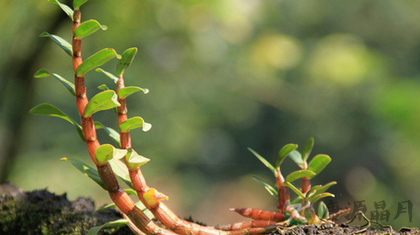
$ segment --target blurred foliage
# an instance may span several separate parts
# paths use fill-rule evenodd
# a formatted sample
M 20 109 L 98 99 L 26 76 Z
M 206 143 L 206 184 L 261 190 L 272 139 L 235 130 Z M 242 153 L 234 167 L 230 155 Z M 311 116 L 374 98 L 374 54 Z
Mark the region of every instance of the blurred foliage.
M 149 183 L 171 197 L 169 203 L 181 215 L 191 215 L 210 224 L 231 222 L 240 219 L 228 213 L 227 208 L 246 205 L 252 207 L 273 208 L 274 203 L 251 178 L 251 174 L 268 177 L 268 173 L 246 149 L 251 147 L 263 155 L 275 157 L 277 149 L 290 142 L 303 144 L 308 137 L 314 136 L 317 142 L 314 152 L 329 154 L 334 160 L 314 184 L 334 180 L 339 182 L 332 190 L 342 207 L 352 207 L 354 200 L 365 200 L 369 215 L 375 210 L 374 202 L 385 200 L 391 216 L 388 223 L 397 226 L 420 226 L 420 170 L 420 108 L 420 23 L 420 1 L 362 0 L 347 1 L 341 0 L 300 1 L 222 0 L 205 1 L 191 0 L 147 0 L 99 1 L 91 0 L 81 8 L 85 20 L 95 18 L 110 28 L 84 40 L 83 51 L 84 58 L 105 47 L 112 47 L 121 53 L 128 47 L 139 47 L 139 53 L 132 66 L 126 73 L 127 84 L 150 88 L 149 95 L 136 95 L 128 98 L 129 116 L 139 115 L 154 126 L 148 133 L 133 132 L 133 144 L 139 153 L 151 159 L 150 163 L 143 167 Z M 70 125 L 57 119 L 27 116 L 18 142 L 13 143 L 19 150 L 16 156 L 0 156 L 17 159 L 8 180 L 26 189 L 47 187 L 56 192 L 68 192 L 71 197 L 92 196 L 101 204 L 107 201 L 107 195 L 92 182 L 58 159 L 64 156 L 90 161 L 85 148 Z M 20 104 L 6 103 L 20 95 L 19 85 L 10 85 L 12 77 L 5 73 L 10 61 L 25 58 L 39 40 L 48 40 L 35 37 L 46 30 L 46 25 L 60 9 L 43 0 L 33 1 L 1 0 L 0 7 L 4 9 L 0 19 L 0 50 L 1 108 L 0 141 L 7 142 L 13 124 L 5 121 Z M 32 105 L 51 101 L 76 120 L 77 114 L 73 99 L 52 78 L 34 79 Z M 71 60 L 51 42 L 31 68 L 12 68 L 34 70 L 43 67 L 68 79 L 72 79 Z M 413 222 L 409 223 L 407 213 L 394 220 L 398 203 L 407 200 L 413 202 Z M 101 83 L 113 84 L 101 74 L 92 72 L 86 76 L 91 95 Z M 95 113 L 96 120 L 115 127 L 115 116 L 110 112 Z M 70 39 L 70 23 L 68 19 L 54 34 Z M 285 174 L 295 169 L 290 161 L 285 161 Z M 111 142 L 101 131 L 102 143 Z M 111 72 L 115 65 L 111 63 L 103 67 Z

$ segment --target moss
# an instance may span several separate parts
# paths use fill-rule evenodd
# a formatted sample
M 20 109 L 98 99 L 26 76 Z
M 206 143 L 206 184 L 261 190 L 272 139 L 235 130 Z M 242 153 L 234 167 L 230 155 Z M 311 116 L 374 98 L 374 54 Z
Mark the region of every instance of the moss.
M 117 211 L 109 209 L 93 214 L 95 208 L 93 200 L 84 198 L 80 198 L 72 202 L 68 201 L 66 195 L 56 195 L 45 190 L 39 190 L 24 193 L 15 188 L 11 188 L 8 184 L 8 190 L 4 190 L 4 186 L 0 184 L 0 234 L 8 235 L 25 234 L 33 234 L 64 235 L 62 234 L 75 235 L 86 234 L 91 227 L 100 225 L 106 222 L 121 218 L 121 216 Z M 100 234 L 133 234 L 126 225 L 125 227 L 104 229 Z

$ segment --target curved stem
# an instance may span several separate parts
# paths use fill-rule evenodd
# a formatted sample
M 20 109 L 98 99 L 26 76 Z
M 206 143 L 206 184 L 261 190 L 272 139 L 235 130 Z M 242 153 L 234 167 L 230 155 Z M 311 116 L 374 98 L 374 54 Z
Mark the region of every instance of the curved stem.
M 110 165 L 107 163 L 100 165 L 96 159 L 95 152 L 100 145 L 99 141 L 97 139 L 96 130 L 94 126 L 94 121 L 92 117 L 84 117 L 83 113 L 88 102 L 84 76 L 79 76 L 75 75 L 75 84 L 76 102 L 79 114 L 81 118 L 82 126 L 82 130 L 90 157 L 97 167 L 100 176 L 112 200 L 120 210 L 123 213 L 128 216 L 133 224 L 143 232 L 147 234 L 176 235 L 173 232 L 160 228 L 149 219 L 140 209 L 136 207 L 133 201 L 123 189 L 119 185 Z M 76 70 L 82 63 L 82 43 L 81 39 L 73 36 L 72 44 L 73 54 L 73 69 L 76 75 Z M 81 11 L 75 8 L 73 18 L 73 33 L 80 24 L 81 20 Z

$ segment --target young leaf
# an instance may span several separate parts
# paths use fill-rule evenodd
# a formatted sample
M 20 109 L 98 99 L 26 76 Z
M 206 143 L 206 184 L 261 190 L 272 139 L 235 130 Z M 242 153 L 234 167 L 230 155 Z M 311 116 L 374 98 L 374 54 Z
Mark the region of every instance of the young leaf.
M 77 76 L 82 76 L 84 75 L 91 70 L 96 68 L 104 64 L 115 57 L 120 58 L 120 54 L 119 56 L 114 49 L 109 48 L 105 48 L 97 52 L 88 58 L 77 68 L 76 73 Z
M 52 104 L 44 103 L 36 106 L 32 108 L 32 109 L 28 112 L 32 114 L 39 115 L 50 116 L 60 118 L 72 124 L 76 129 L 80 137 L 81 137 L 83 141 L 84 139 L 81 126 L 77 123 L 61 110 Z
M 150 130 L 152 126 L 151 124 L 145 122 L 142 117 L 137 116 L 128 119 L 122 123 L 120 125 L 121 132 L 128 132 L 134 129 L 138 128 L 142 128 L 143 131 L 146 132 Z
M 322 201 L 321 201 L 318 206 L 317 214 L 320 219 L 325 219 L 329 217 L 329 211 L 327 205 Z
M 323 154 L 318 154 L 311 160 L 308 166 L 308 170 L 311 170 L 317 174 L 318 174 L 331 162 L 331 158 L 327 155 Z
M 299 198 L 304 199 L 305 197 L 303 193 L 292 184 L 291 183 L 286 181 L 285 184 L 293 191 L 297 194 Z
M 95 121 L 95 128 L 97 129 L 101 129 L 101 128 L 105 130 L 105 131 L 108 135 L 115 143 L 118 146 L 120 146 L 120 134 L 116 131 L 113 129 L 109 127 L 104 126 L 103 124 L 97 121 Z
M 113 209 L 117 208 L 115 204 L 116 203 L 109 203 L 111 204 L 107 204 L 101 207 L 100 207 L 93 212 L 93 214 L 94 214 L 100 211 L 108 209 Z
M 75 9 L 79 9 L 80 7 L 81 6 L 88 1 L 86 0 L 73 0 L 73 8 Z
M 307 160 L 309 156 L 312 151 L 314 144 L 314 138 L 312 137 L 311 136 L 305 144 L 303 148 L 302 153 L 303 161 L 307 161 Z
M 298 145 L 294 144 L 288 144 L 284 146 L 279 150 L 279 152 L 276 161 L 275 166 L 276 168 L 280 167 L 280 166 L 283 161 L 290 153 L 298 148 Z
M 96 149 L 95 154 L 95 155 L 97 159 L 100 164 L 106 164 L 109 160 L 114 159 L 120 159 L 124 157 L 127 153 L 127 150 L 125 149 L 118 149 L 113 146 L 109 144 L 103 144 Z
M 123 98 L 124 99 L 133 94 L 141 91 L 145 94 L 146 94 L 150 91 L 147 89 L 142 88 L 135 86 L 128 86 L 119 90 L 118 94 L 119 98 Z
M 256 157 L 269 169 L 275 174 L 276 174 L 276 170 L 273 165 L 272 165 L 263 157 L 250 148 L 247 149 L 252 152 L 254 155 Z
M 134 149 L 130 149 L 127 154 L 126 157 L 128 164 L 128 168 L 132 170 L 133 169 L 137 169 L 143 165 L 150 161 L 150 159 L 146 158 L 143 156 L 138 154 Z
M 115 174 L 121 179 L 131 188 L 133 188 L 133 186 L 130 180 L 130 178 L 128 170 L 124 163 L 117 159 L 111 159 L 109 162 Z
M 116 84 L 118 80 L 118 77 L 109 72 L 106 71 L 100 68 L 98 68 L 94 71 L 99 72 L 100 72 L 104 74 L 109 78 L 112 79 Z
M 255 176 L 253 176 L 252 179 L 259 183 L 263 185 L 266 190 L 267 190 L 270 195 L 272 195 L 276 200 L 278 196 L 278 191 L 273 187 L 269 184 L 265 182 L 261 179 Z
M 97 88 L 103 91 L 110 90 L 110 89 L 106 84 L 102 84 L 97 87 Z
M 102 228 L 109 227 L 118 227 L 126 225 L 129 221 L 126 219 L 119 219 L 117 220 L 108 222 L 102 225 L 93 227 L 89 229 L 89 231 L 85 234 L 88 235 L 97 235 L 99 233 Z
M 34 75 L 35 78 L 39 78 L 51 76 L 60 82 L 74 97 L 75 95 L 75 88 L 74 84 L 65 79 L 59 75 L 54 73 L 51 73 L 45 69 L 39 69 Z
M 323 192 L 325 193 L 315 194 L 317 195 L 307 199 L 313 204 L 319 200 L 326 197 L 335 197 L 335 195 L 327 192 Z
M 112 90 L 106 90 L 108 91 L 104 91 L 97 94 L 93 97 L 92 98 L 86 106 L 84 113 L 84 117 L 90 117 L 95 113 L 101 111 L 111 109 L 121 105 L 119 103 L 117 100 L 117 94 Z
M 48 37 L 61 48 L 69 55 L 72 56 L 72 48 L 71 44 L 64 39 L 56 35 L 51 34 L 47 32 L 43 32 L 38 36 L 43 37 Z
M 138 50 L 137 48 L 129 48 L 123 52 L 122 57 L 117 66 L 116 71 L 117 76 L 122 76 L 125 71 L 131 64 L 134 59 L 135 55 L 137 54 Z
M 107 26 L 103 25 L 102 25 L 96 20 L 89 20 L 82 22 L 76 29 L 73 35 L 77 38 L 83 38 L 88 36 L 100 29 L 105 30 L 107 30 Z
M 60 160 L 69 162 L 81 172 L 85 175 L 92 179 L 94 181 L 104 189 L 106 190 L 106 188 L 100 177 L 98 172 L 97 171 L 97 170 L 82 162 L 76 159 L 69 159 L 65 157 L 64 157 L 60 159 Z
M 332 186 L 337 184 L 337 182 L 335 181 L 331 181 L 333 182 L 330 182 L 324 185 L 317 185 L 313 187 L 312 188 L 307 194 L 307 195 L 311 197 L 312 196 L 325 192 Z M 311 195 L 312 193 L 315 195 Z
M 302 169 L 304 169 L 306 164 L 305 163 L 302 158 L 302 155 L 296 150 L 292 150 L 294 151 L 290 152 L 288 156 Z
M 288 182 L 292 182 L 296 180 L 301 178 L 306 177 L 310 178 L 316 175 L 315 172 L 314 172 L 310 170 L 298 170 L 291 173 L 286 177 L 286 181 Z
M 50 2 L 54 4 L 59 5 L 60 8 L 69 16 L 72 21 L 73 21 L 73 10 L 68 6 L 62 3 L 57 0 L 47 0 Z

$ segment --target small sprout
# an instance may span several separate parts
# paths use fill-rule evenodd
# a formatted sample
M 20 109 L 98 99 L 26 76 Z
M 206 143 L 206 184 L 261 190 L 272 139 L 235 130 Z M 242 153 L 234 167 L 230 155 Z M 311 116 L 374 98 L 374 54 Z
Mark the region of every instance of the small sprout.
M 140 155 L 133 149 L 129 149 L 128 152 L 127 156 L 126 154 L 126 159 L 128 163 L 128 167 L 131 171 L 133 169 L 137 169 L 150 161 L 150 159 L 143 157 L 145 156 Z
M 97 87 L 98 89 L 103 91 L 110 90 L 108 86 L 106 84 L 102 84 Z
M 150 188 L 149 190 L 145 192 L 143 196 L 145 200 L 147 208 L 153 208 L 159 205 L 160 201 L 166 200 L 170 200 L 169 199 L 165 194 L 161 193 L 154 188 Z
M 320 219 L 325 219 L 329 217 L 329 211 L 327 206 L 322 200 L 318 205 L 318 209 L 317 214 Z

